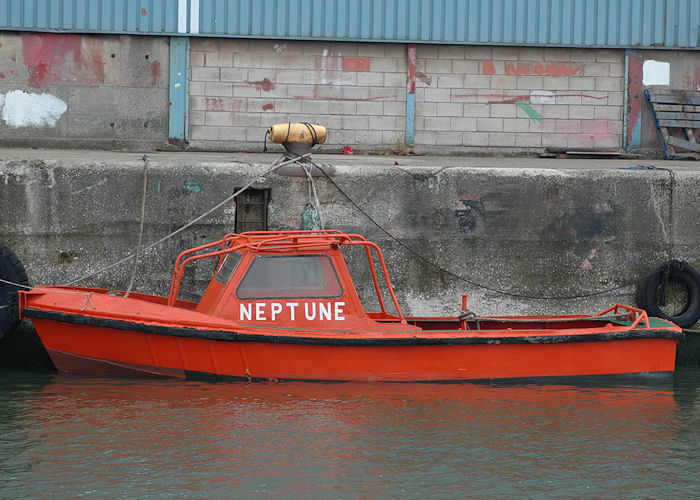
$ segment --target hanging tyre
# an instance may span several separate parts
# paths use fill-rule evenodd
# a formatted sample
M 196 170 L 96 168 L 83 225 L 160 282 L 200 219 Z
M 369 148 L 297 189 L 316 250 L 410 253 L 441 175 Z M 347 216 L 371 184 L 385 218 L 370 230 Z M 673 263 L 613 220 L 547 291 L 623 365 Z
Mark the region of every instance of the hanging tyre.
M 670 320 L 682 328 L 687 328 L 694 325 L 700 318 L 700 273 L 692 266 L 686 262 L 677 260 L 671 260 L 655 268 L 644 281 L 639 291 L 639 298 L 640 306 L 647 311 L 650 315 Z
M 17 290 L 20 288 L 30 287 L 25 269 L 18 257 L 7 247 L 0 242 L 0 281 L 0 314 L 0 339 L 15 329 L 20 321 Z

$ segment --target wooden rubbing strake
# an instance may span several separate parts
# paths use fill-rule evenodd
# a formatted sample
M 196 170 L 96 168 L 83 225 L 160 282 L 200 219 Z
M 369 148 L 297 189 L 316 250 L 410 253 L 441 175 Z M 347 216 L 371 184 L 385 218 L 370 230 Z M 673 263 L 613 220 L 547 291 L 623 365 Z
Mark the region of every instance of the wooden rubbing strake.
M 658 134 L 665 150 L 666 157 L 670 159 L 700 159 L 700 145 L 697 141 L 696 136 L 697 132 L 700 128 L 700 91 L 646 89 L 645 93 L 651 111 L 654 117 Z

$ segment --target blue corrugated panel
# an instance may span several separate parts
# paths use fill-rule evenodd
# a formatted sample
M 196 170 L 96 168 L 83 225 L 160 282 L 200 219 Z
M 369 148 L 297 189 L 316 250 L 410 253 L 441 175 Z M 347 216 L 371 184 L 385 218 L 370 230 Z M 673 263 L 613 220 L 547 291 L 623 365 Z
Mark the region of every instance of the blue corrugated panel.
M 178 30 L 177 18 L 178 0 L 0 0 L 0 30 L 45 31 L 152 34 L 176 34 Z
M 699 46 L 698 32 L 700 27 L 700 0 L 255 0 L 199 0 L 201 8 L 200 33 L 224 36 L 369 41 L 442 43 L 511 44 L 546 45 L 551 46 L 695 48 Z
M 63 31 L 147 34 L 172 34 L 233 37 L 366 41 L 511 45 L 518 44 L 553 46 L 635 48 L 700 48 L 700 0 L 0 0 L 0 29 L 12 30 Z

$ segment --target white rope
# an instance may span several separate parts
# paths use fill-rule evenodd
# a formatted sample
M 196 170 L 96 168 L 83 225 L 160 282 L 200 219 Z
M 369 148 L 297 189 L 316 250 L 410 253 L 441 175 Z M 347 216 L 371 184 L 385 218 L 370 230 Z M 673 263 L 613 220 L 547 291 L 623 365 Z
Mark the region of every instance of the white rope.
M 309 204 L 311 204 L 313 208 L 313 211 L 318 218 L 321 230 L 325 229 L 322 215 L 321 210 L 321 205 L 317 193 L 315 186 L 315 182 L 310 172 L 310 168 L 304 163 L 300 163 L 300 164 L 304 170 L 306 175 L 309 182 L 309 199 L 313 198 L 313 202 Z M 312 221 L 313 219 L 313 213 L 312 215 Z
M 143 253 L 168 240 L 201 220 L 226 204 L 235 198 L 254 184 L 262 181 L 270 174 L 281 167 L 285 165 L 298 162 L 301 159 L 311 155 L 308 153 L 304 155 L 278 163 L 284 156 L 275 161 L 270 168 L 264 173 L 209 210 L 168 235 L 144 248 Z M 70 286 L 78 282 L 85 280 L 124 263 L 136 256 L 136 254 L 129 254 L 124 258 L 95 272 L 72 281 L 62 286 Z
M 25 285 L 13 282 L 0 278 L 0 282 L 13 286 L 20 288 L 23 288 L 28 290 L 32 290 L 34 288 L 31 286 Z
M 88 301 L 92 307 L 93 310 L 97 309 L 96 308 L 95 304 L 93 302 L 91 297 L 94 292 L 90 292 L 85 294 L 85 302 L 82 308 L 81 307 L 81 312 L 83 312 L 87 309 Z
M 148 168 L 150 158 L 146 155 L 143 156 L 144 166 L 143 177 L 142 196 L 141 211 L 139 235 L 136 254 L 132 270 L 130 281 L 126 291 L 123 297 L 128 297 L 132 289 L 134 282 L 139 260 L 139 256 L 141 251 L 144 225 L 146 197 L 147 190 Z
M 77 290 L 58 290 L 53 287 L 33 286 L 17 283 L 0 278 L 0 282 L 13 286 L 17 288 L 22 288 L 28 290 L 38 290 L 38 291 L 51 289 L 52 292 L 57 293 L 71 294 L 86 295 L 86 296 L 91 294 L 94 292 L 88 292 Z M 0 306 L 0 309 L 9 307 L 9 305 Z M 92 303 L 92 300 L 89 301 Z M 94 309 L 94 303 L 93 306 Z

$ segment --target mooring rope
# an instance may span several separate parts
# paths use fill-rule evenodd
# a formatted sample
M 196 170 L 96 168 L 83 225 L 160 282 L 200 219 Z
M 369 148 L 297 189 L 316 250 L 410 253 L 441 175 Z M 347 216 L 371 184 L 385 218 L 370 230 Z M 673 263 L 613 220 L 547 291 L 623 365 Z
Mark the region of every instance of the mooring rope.
M 144 164 L 143 175 L 142 192 L 141 211 L 139 235 L 136 254 L 133 265 L 130 281 L 125 293 L 123 297 L 127 297 L 130 295 L 134 282 L 139 260 L 139 256 L 141 252 L 143 233 L 144 228 L 145 210 L 147 188 L 148 168 L 150 158 L 145 154 L 143 157 Z
M 280 162 L 284 155 L 274 162 L 268 170 L 222 201 L 212 208 L 166 236 L 144 248 L 142 252 L 146 252 L 168 240 L 195 224 L 228 203 L 253 185 L 262 181 L 270 174 L 283 166 L 296 162 L 301 158 L 309 157 L 310 153 L 306 153 L 295 158 Z M 71 286 L 122 264 L 135 257 L 137 253 L 133 253 L 114 263 L 85 276 L 76 279 L 62 286 Z
M 17 283 L 0 278 L 0 283 L 4 283 L 13 286 L 17 288 L 22 288 L 30 291 L 33 290 L 38 290 L 49 289 L 49 287 L 41 286 L 34 286 Z M 52 292 L 57 293 L 71 294 L 75 294 L 87 296 L 95 292 L 89 292 L 78 290 L 57 290 L 51 286 Z M 8 303 L 7 305 L 0 306 L 0 309 L 11 307 Z M 91 298 L 90 300 L 91 304 L 92 302 Z M 94 309 L 94 304 L 92 304 Z
M 31 286 L 13 282 L 0 278 L 0 282 L 6 284 L 20 288 L 23 288 L 28 290 L 32 290 L 34 287 Z
M 309 202 L 307 205 L 312 207 L 312 225 L 311 229 L 318 229 L 323 230 L 324 228 L 324 224 L 321 209 L 321 205 L 317 193 L 314 180 L 308 165 L 300 163 L 308 179 L 309 197 Z M 317 228 L 315 221 L 316 217 L 318 220 L 319 227 Z
M 448 270 L 436 263 L 430 260 L 417 251 L 412 248 L 389 232 L 377 222 L 359 205 L 345 192 L 338 185 L 321 167 L 310 159 L 305 160 L 318 169 L 335 188 L 361 213 L 382 232 L 411 254 L 433 268 L 456 279 L 467 283 L 475 287 L 483 289 L 499 294 L 516 298 L 521 298 L 535 300 L 570 300 L 586 298 L 613 292 L 636 285 L 637 281 L 628 282 L 618 286 L 606 289 L 583 294 L 560 296 L 538 296 L 517 292 L 502 290 L 482 284 Z

